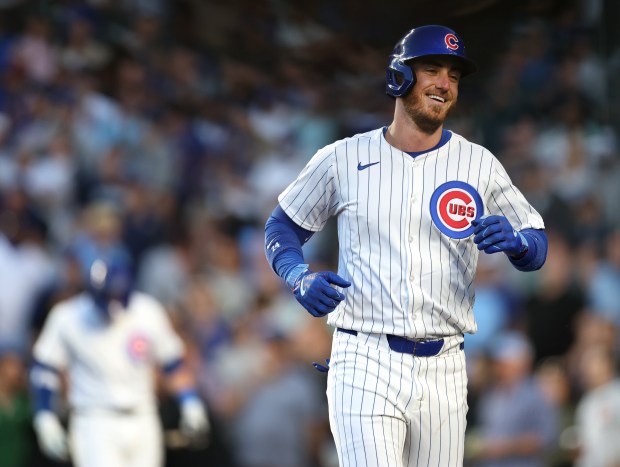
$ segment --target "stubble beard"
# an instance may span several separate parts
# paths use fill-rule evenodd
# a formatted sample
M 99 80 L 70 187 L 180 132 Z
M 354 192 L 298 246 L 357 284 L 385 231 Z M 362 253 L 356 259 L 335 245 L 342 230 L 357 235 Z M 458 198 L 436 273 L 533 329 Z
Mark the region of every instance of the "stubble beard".
M 422 98 L 418 95 L 411 93 L 407 96 L 406 96 L 403 103 L 405 111 L 409 117 L 421 131 L 426 134 L 430 135 L 436 132 L 438 128 L 442 126 L 454 106 L 455 102 L 453 100 L 447 111 L 442 111 L 442 109 L 437 106 L 433 106 L 425 107 L 422 103 Z

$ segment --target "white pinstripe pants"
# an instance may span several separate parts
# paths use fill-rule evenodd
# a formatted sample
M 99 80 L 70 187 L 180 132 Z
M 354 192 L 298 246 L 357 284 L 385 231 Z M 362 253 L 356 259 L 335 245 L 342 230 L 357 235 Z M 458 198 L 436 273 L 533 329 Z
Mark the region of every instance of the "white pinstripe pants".
M 334 335 L 327 389 L 331 430 L 335 440 L 341 467 L 410 467 L 414 466 L 443 467 L 462 466 L 467 407 L 467 381 L 464 352 L 458 348 L 463 336 L 447 338 L 441 353 L 433 357 L 416 357 L 390 350 L 385 335 L 360 333 L 356 336 L 336 331 Z
M 82 413 L 74 413 L 70 420 L 70 435 L 72 450 L 73 464 L 78 467 L 159 467 L 163 465 L 163 456 L 164 452 L 162 436 L 162 426 L 156 411 L 126 415 L 103 410 L 93 409 Z

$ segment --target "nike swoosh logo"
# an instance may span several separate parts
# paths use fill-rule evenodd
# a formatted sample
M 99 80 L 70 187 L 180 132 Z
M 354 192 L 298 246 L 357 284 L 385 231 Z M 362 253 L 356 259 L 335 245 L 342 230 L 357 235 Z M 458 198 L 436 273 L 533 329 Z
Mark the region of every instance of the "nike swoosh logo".
M 379 161 L 371 163 L 363 165 L 360 163 L 362 162 L 358 163 L 358 168 L 357 166 L 358 171 L 364 170 L 365 169 L 369 167 L 374 165 L 379 164 Z

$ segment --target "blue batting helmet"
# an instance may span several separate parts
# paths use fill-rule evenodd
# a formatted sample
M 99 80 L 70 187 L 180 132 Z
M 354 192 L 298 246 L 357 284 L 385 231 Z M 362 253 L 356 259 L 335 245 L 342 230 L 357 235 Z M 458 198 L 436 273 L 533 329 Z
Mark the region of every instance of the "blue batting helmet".
M 110 304 L 115 301 L 119 303 L 125 308 L 129 301 L 129 297 L 133 289 L 134 282 L 130 264 L 128 260 L 120 259 L 97 258 L 92 263 L 88 272 L 87 285 L 87 290 L 93 299 L 97 307 L 104 315 L 108 315 Z
M 442 55 L 451 56 L 458 59 L 463 76 L 473 73 L 477 68 L 474 62 L 467 57 L 463 41 L 457 33 L 451 29 L 440 25 L 419 26 L 411 30 L 398 42 L 389 58 L 386 76 L 386 94 L 395 97 L 403 97 L 415 83 L 415 76 L 411 68 L 406 62 L 419 57 Z

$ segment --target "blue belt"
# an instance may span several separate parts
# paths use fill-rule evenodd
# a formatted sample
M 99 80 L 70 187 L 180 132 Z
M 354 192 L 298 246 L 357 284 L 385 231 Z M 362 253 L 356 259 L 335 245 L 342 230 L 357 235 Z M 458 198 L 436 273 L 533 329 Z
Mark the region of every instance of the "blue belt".
M 411 354 L 415 356 L 425 357 L 429 357 L 438 355 L 442 349 L 444 344 L 444 339 L 432 340 L 428 341 L 412 340 L 399 336 L 389 334 L 386 335 L 389 346 L 392 350 L 397 352 Z M 357 331 L 340 328 L 337 328 L 338 331 L 352 335 L 357 336 L 358 332 Z M 461 341 L 459 348 L 464 350 L 464 343 Z

